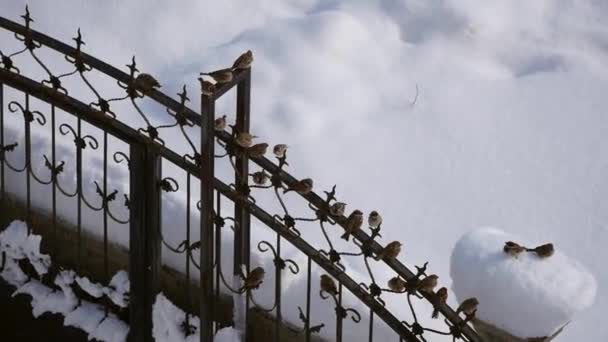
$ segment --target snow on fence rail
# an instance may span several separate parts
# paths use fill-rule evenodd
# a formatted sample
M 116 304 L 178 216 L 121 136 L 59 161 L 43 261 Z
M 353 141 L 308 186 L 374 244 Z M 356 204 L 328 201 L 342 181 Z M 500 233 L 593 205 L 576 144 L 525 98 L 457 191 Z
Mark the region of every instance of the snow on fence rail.
M 160 291 L 159 282 L 162 248 L 184 258 L 186 280 L 191 280 L 191 268 L 197 269 L 200 282 L 200 341 L 210 341 L 219 327 L 214 322 L 214 306 L 221 286 L 231 290 L 244 301 L 243 312 L 248 334 L 250 327 L 250 307 L 274 314 L 273 341 L 281 340 L 284 317 L 299 317 L 303 328 L 289 328 L 307 341 L 325 328 L 315 323 L 311 303 L 313 288 L 321 287 L 321 296 L 335 311 L 335 339 L 339 341 L 352 329 L 343 329 L 345 324 L 363 326 L 362 314 L 343 300 L 348 292 L 369 309 L 367 338 L 372 341 L 374 334 L 374 317 L 378 316 L 399 340 L 418 341 L 445 336 L 451 340 L 481 341 L 468 324 L 472 317 L 461 318 L 436 295 L 426 263 L 412 271 L 398 260 L 399 249 L 396 243 L 380 245 L 382 221 L 371 214 L 368 232 L 363 228 L 364 214 L 354 209 L 348 216 L 338 200 L 335 186 L 322 197 L 314 191 L 311 179 L 298 180 L 286 171 L 288 164 L 284 144 L 275 145 L 276 164 L 265 157 L 267 143 L 252 144 L 250 131 L 250 87 L 251 83 L 250 52 L 241 56 L 232 67 L 209 74 L 216 83 L 201 78 L 200 114 L 186 106 L 190 100 L 185 84 L 175 101 L 158 90 L 159 84 L 151 75 L 140 72 L 133 56 L 127 74 L 83 52 L 84 41 L 79 30 L 72 47 L 31 29 L 32 18 L 27 7 L 23 26 L 0 16 L 0 26 L 14 34 L 21 47 L 8 51 L 9 47 L 1 46 L 0 91 L 0 123 L 1 195 L 6 195 L 6 177 L 9 171 L 26 174 L 26 202 L 29 216 L 32 207 L 31 180 L 51 187 L 53 221 L 57 216 L 57 196 L 76 199 L 78 233 L 84 227 L 83 210 L 98 212 L 102 217 L 104 247 L 109 244 L 109 224 L 129 225 L 130 297 L 129 306 L 130 338 L 135 341 L 151 340 L 153 332 L 152 307 Z M 182 191 L 186 198 L 186 235 L 176 243 L 166 238 L 170 229 L 161 224 L 163 200 Z M 300 276 L 300 265 L 285 253 L 291 250 L 304 255 L 306 285 L 304 306 L 283 308 L 283 278 Z M 51 126 L 51 156 L 44 155 L 44 165 L 50 175 L 43 179 L 32 155 L 32 130 L 34 126 Z M 7 108 L 12 113 L 21 113 L 23 118 L 23 141 L 5 141 L 5 92 L 8 88 L 23 93 L 23 99 L 9 101 Z M 221 260 L 222 234 L 229 224 L 233 228 L 232 276 L 241 276 L 244 281 L 240 288 L 226 282 Z M 56 140 L 63 136 L 73 138 L 75 190 L 69 192 L 60 180 L 69 165 L 59 153 Z M 108 183 L 110 147 L 118 147 L 112 161 L 128 168 L 129 189 L 122 194 Z M 252 264 L 252 218 L 267 228 L 258 240 L 257 251 L 273 258 L 274 273 Z M 226 131 L 226 117 L 216 115 L 216 100 L 236 88 L 236 114 L 230 132 Z M 71 71 L 60 74 L 42 60 L 38 51 L 44 47 L 65 59 Z M 101 179 L 84 180 L 83 165 L 95 161 L 88 153 L 101 152 Z M 420 302 L 442 314 L 447 328 L 416 314 Z M 25 66 L 16 61 L 26 57 L 44 73 L 40 83 L 25 75 Z M 255 293 L 270 286 L 274 295 L 269 308 L 256 305 Z M 395 295 L 409 310 L 403 317 L 389 308 L 386 299 Z M 164 163 L 169 163 L 186 173 L 185 177 L 161 177 Z M 50 120 L 30 103 L 34 98 L 50 104 Z M 191 229 L 191 201 L 197 202 L 200 225 L 198 230 Z M 17 167 L 7 158 L 21 147 L 25 155 L 23 167 Z M 388 283 L 372 270 L 388 266 L 395 276 Z M 74 116 L 76 125 L 57 123 L 59 110 Z M 102 139 L 83 133 L 84 122 L 102 131 Z M 92 81 L 105 78 L 116 82 L 118 86 L 95 87 Z M 312 279 L 312 265 L 323 270 L 329 277 Z M 214 169 L 216 164 L 231 167 L 228 179 Z M 367 273 L 362 275 L 346 267 L 358 262 Z M 129 218 L 121 218 L 115 211 L 120 200 Z M 193 315 L 187 311 L 184 326 L 187 336 Z M 297 198 L 304 198 L 306 205 L 287 209 Z M 110 280 L 107 252 L 104 261 L 105 282 Z M 87 197 L 92 191 L 99 200 L 97 205 Z M 78 93 L 83 100 L 71 97 L 68 87 Z M 250 159 L 261 168 L 250 172 Z M 192 194 L 192 183 L 197 183 L 200 194 Z M 79 238 L 76 265 L 82 257 Z M 98 296 L 104 291 L 90 285 Z M 189 135 L 199 125 L 199 135 Z M 145 113 L 159 107 L 154 116 Z M 158 124 L 160 111 L 167 113 Z M 221 214 L 233 209 L 233 216 Z M 341 227 L 338 232 L 327 227 Z M 112 145 L 117 138 L 122 144 Z

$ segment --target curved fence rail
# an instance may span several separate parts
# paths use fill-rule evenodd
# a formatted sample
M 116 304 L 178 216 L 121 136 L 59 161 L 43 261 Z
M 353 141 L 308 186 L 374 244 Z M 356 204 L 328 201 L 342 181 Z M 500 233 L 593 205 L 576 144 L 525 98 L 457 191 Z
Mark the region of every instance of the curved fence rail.
M 78 252 L 73 265 L 78 270 L 82 261 L 80 235 L 83 225 L 82 209 L 98 212 L 102 218 L 104 246 L 109 244 L 108 228 L 110 224 L 129 225 L 129 270 L 131 285 L 129 311 L 130 339 L 136 341 L 150 340 L 152 328 L 151 308 L 159 288 L 162 246 L 185 259 L 185 270 L 188 281 L 193 278 L 192 267 L 199 271 L 200 287 L 185 286 L 186 292 L 200 291 L 200 341 L 212 341 L 214 329 L 214 308 L 221 285 L 243 297 L 248 321 L 250 306 L 274 314 L 274 341 L 281 341 L 283 313 L 282 292 L 283 272 L 300 273 L 300 265 L 282 255 L 282 245 L 285 241 L 306 256 L 306 308 L 298 307 L 303 328 L 289 328 L 303 335 L 306 341 L 323 328 L 323 324 L 313 326 L 311 307 L 312 283 L 320 282 L 322 297 L 334 303 L 336 315 L 336 340 L 342 341 L 344 324 L 361 324 L 361 313 L 343 302 L 343 291 L 347 290 L 369 309 L 369 341 L 373 340 L 373 319 L 376 315 L 396 333 L 396 340 L 425 341 L 435 334 L 452 336 L 452 340 L 482 341 L 468 324 L 473 315 L 462 318 L 434 290 L 433 277 L 429 276 L 426 263 L 412 271 L 396 258 L 395 243 L 383 246 L 377 242 L 382 226 L 380 222 L 370 222 L 369 232 L 362 228 L 362 213 L 356 210 L 345 217 L 344 208 L 337 199 L 335 186 L 322 197 L 312 190 L 312 181 L 298 179 L 287 172 L 287 155 L 281 147 L 276 147 L 277 164 L 263 156 L 268 146 L 264 143 L 252 145 L 249 134 L 251 69 L 247 66 L 223 70 L 231 76 L 223 81 L 217 73 L 215 83 L 201 79 L 201 113 L 188 108 L 189 97 L 185 85 L 175 100 L 159 91 L 155 81 L 139 71 L 133 57 L 126 73 L 83 52 L 84 41 L 79 29 L 73 47 L 31 29 L 32 18 L 26 7 L 23 26 L 0 16 L 0 27 L 11 32 L 23 45 L 21 49 L 9 51 L 0 46 L 2 62 L 0 70 L 0 134 L 2 197 L 6 195 L 5 174 L 10 171 L 26 174 L 26 200 L 28 212 L 32 209 L 31 180 L 51 186 L 53 225 L 57 216 L 57 199 L 59 195 L 77 199 Z M 185 237 L 176 247 L 164 238 L 160 212 L 164 194 L 178 191 L 181 183 L 174 178 L 162 176 L 162 161 L 169 162 L 185 172 L 187 213 Z M 258 305 L 254 296 L 264 271 L 251 265 L 251 216 L 274 232 L 274 243 L 262 239 L 257 246 L 258 251 L 272 254 L 274 269 L 274 285 L 274 299 L 269 309 Z M 66 136 L 73 139 L 76 159 L 74 190 L 66 189 L 58 177 L 69 166 L 57 156 L 56 139 Z M 227 282 L 221 265 L 222 231 L 228 222 L 232 225 L 234 233 L 233 275 L 242 277 L 243 281 L 241 288 Z M 51 153 L 43 158 L 49 175 L 46 179 L 38 175 L 37 159 L 32 156 L 32 126 L 50 127 Z M 216 100 L 236 88 L 236 122 L 226 131 L 221 116 L 216 116 Z M 425 301 L 444 317 L 445 331 L 425 327 L 412 303 L 415 299 Z M 108 166 L 112 162 L 128 166 L 130 190 L 120 196 L 119 190 L 109 187 Z M 5 141 L 5 109 L 23 116 L 23 141 Z M 93 182 L 84 179 L 85 151 L 102 153 L 101 179 Z M 402 293 L 412 317 L 400 318 L 386 308 L 383 293 Z M 200 214 L 199 241 L 194 238 L 190 216 L 193 184 L 200 182 Z M 39 52 L 44 46 L 63 57 L 72 70 L 59 75 L 44 61 Z M 107 89 L 96 89 L 90 77 L 92 73 L 99 73 L 115 80 L 123 96 L 105 95 Z M 29 55 L 45 76 L 40 82 L 26 76 L 16 60 Z M 359 258 L 368 271 L 367 279 L 353 279 L 342 261 L 346 258 Z M 329 226 L 342 227 L 355 250 L 341 251 L 327 230 Z M 79 100 L 71 96 L 64 84 L 79 79 L 92 97 L 93 101 Z M 293 192 L 299 194 L 310 211 L 309 217 L 298 217 L 286 204 Z M 372 263 L 384 263 L 393 270 L 395 277 L 387 285 L 377 282 Z M 301 226 L 317 225 L 323 237 L 322 246 L 304 238 Z M 159 115 L 149 116 L 143 100 L 151 100 L 166 111 L 165 123 L 154 124 Z M 227 162 L 235 174 L 231 182 L 219 179 L 215 171 L 215 162 Z M 21 143 L 25 154 L 23 166 L 16 166 L 7 158 Z M 77 124 L 57 123 L 56 109 L 74 115 Z M 270 213 L 255 196 L 274 199 L 279 214 Z M 50 116 L 32 108 L 32 97 L 50 105 Z M 22 92 L 24 99 L 5 102 L 5 87 Z M 188 153 L 177 153 L 178 148 L 169 145 L 175 136 L 183 137 Z M 102 140 L 83 133 L 83 122 L 102 131 Z M 116 150 L 110 157 L 110 143 L 114 138 L 129 146 L 127 151 Z M 122 120 L 124 108 L 129 108 L 143 126 Z M 312 280 L 313 263 L 331 276 Z M 233 205 L 234 214 L 222 216 L 223 198 Z M 119 197 L 125 199 L 121 210 L 128 212 L 128 218 L 115 213 Z M 183 324 L 187 335 L 192 329 L 189 312 Z M 108 254 L 104 258 L 104 275 L 110 277 Z M 92 186 L 98 199 L 93 201 L 85 195 Z M 254 172 L 250 171 L 250 160 L 260 168 Z M 106 303 L 106 313 L 115 309 Z

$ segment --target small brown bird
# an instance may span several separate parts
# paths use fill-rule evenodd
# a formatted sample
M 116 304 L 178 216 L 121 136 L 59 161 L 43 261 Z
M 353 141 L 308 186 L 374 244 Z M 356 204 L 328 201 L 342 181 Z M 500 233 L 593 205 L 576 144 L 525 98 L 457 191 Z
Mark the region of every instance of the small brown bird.
M 503 251 L 509 255 L 517 258 L 520 254 L 527 250 L 526 249 L 526 248 L 516 243 L 508 240 L 503 248 Z
M 286 144 L 278 144 L 273 147 L 273 152 L 277 158 L 282 158 L 284 157 L 288 147 Z
M 551 257 L 554 253 L 554 247 L 552 243 L 548 243 L 535 247 L 537 248 L 531 249 L 527 249 L 528 252 L 532 252 L 536 253 L 537 256 L 541 258 L 546 258 Z
M 239 56 L 234 62 L 232 68 L 233 70 L 240 69 L 245 69 L 250 68 L 254 60 L 253 54 L 251 50 L 247 50 L 247 51 Z
M 263 171 L 260 171 L 253 173 L 252 177 L 254 184 L 258 185 L 263 186 L 268 182 L 269 178 L 269 176 Z
M 325 274 L 322 274 L 320 278 L 320 286 L 321 290 L 335 297 L 338 293 L 337 287 L 335 281 L 329 276 Z
M 397 257 L 401 251 L 401 248 L 402 244 L 398 241 L 393 241 L 388 244 L 376 255 L 375 260 L 380 260 L 386 257 L 387 258 L 392 259 L 397 258 Z
M 140 89 L 146 93 L 154 89 L 155 88 L 160 88 L 161 86 L 159 82 L 151 75 L 146 73 L 140 73 L 135 79 L 135 83 Z
M 368 219 L 368 223 L 371 228 L 377 228 L 381 225 L 382 221 L 382 216 L 376 211 L 372 211 L 369 215 Z
M 399 277 L 392 277 L 388 282 L 388 287 L 391 291 L 398 292 L 404 292 L 406 284 L 406 282 Z
M 434 306 L 434 309 L 431 316 L 433 319 L 437 319 L 439 314 L 438 304 L 444 304 L 447 302 L 448 296 L 448 292 L 446 287 L 441 287 L 436 293 L 436 297 L 437 301 Z
M 244 281 L 244 284 L 240 290 L 241 292 L 243 289 L 248 290 L 259 287 L 259 286 L 263 281 L 265 274 L 265 270 L 261 267 L 256 267 L 248 274 Z
M 267 151 L 269 145 L 266 143 L 259 143 L 247 148 L 247 154 L 251 157 L 260 157 L 264 155 Z
M 211 77 L 217 84 L 228 83 L 232 81 L 233 77 L 233 72 L 231 68 L 227 68 L 225 69 L 221 69 L 207 73 L 200 73 L 200 75 L 205 75 Z
M 417 284 L 417 290 L 423 292 L 432 292 L 437 285 L 438 283 L 438 276 L 434 274 L 432 274 L 420 280 Z
M 329 210 L 330 214 L 334 216 L 339 216 L 337 217 L 344 215 L 346 206 L 348 204 L 341 202 L 336 202 L 331 205 Z
M 285 189 L 283 193 L 286 193 L 291 191 L 295 191 L 299 193 L 300 194 L 307 194 L 311 192 L 313 188 L 313 180 L 309 178 L 307 178 L 299 181 L 292 185 L 287 189 Z
M 479 304 L 478 298 L 472 297 L 463 301 L 459 306 L 456 311 L 456 314 L 463 312 L 467 315 L 471 315 L 476 311 Z
M 224 131 L 226 127 L 226 120 L 227 116 L 226 115 L 222 115 L 224 116 L 215 119 L 214 126 L 215 131 Z
M 344 225 L 345 233 L 340 237 L 349 242 L 350 235 L 355 231 L 360 229 L 363 223 L 363 213 L 359 210 L 354 210 L 349 216 L 346 220 Z
M 246 132 L 242 132 L 237 134 L 236 139 L 236 143 L 240 146 L 244 148 L 248 148 L 252 146 L 253 142 L 253 139 L 258 137 Z
M 201 85 L 201 93 L 204 95 L 209 96 L 213 95 L 213 94 L 215 90 L 215 86 L 214 84 L 199 77 L 198 79 Z

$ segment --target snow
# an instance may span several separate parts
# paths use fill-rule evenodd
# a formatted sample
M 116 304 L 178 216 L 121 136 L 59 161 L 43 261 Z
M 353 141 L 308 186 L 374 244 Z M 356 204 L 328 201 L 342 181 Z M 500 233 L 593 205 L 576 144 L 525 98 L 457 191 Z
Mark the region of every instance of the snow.
M 459 302 L 470 297 L 477 297 L 480 302 L 476 317 L 490 323 L 516 336 L 523 337 L 548 336 L 568 322 L 574 319 L 576 314 L 590 307 L 594 302 L 597 286 L 594 276 L 581 264 L 561 251 L 559 245 L 555 246 L 556 250 L 553 256 L 542 260 L 533 253 L 523 253 L 516 258 L 503 253 L 504 242 L 512 241 L 531 247 L 541 244 L 509 234 L 494 228 L 481 228 L 468 233 L 459 240 L 453 250 L 451 260 L 451 275 L 453 282 L 452 288 Z
M 193 341 L 198 340 L 192 335 L 186 337 L 184 332 L 180 325 L 185 321 L 185 313 L 174 305 L 164 296 L 164 295 L 159 294 L 156 299 L 153 311 L 153 336 L 155 340 L 160 342 L 165 341 L 169 342 L 178 341 Z M 199 322 L 197 318 L 191 317 L 190 324 L 197 332 L 199 327 Z
M 199 332 L 199 318 L 191 315 L 189 322 L 195 332 L 187 336 L 182 326 L 185 321 L 186 315 L 182 310 L 177 307 L 161 293 L 157 295 L 153 310 L 153 336 L 156 341 L 161 342 L 194 342 L 199 341 L 200 337 Z M 240 331 L 229 326 L 218 331 L 214 339 L 217 342 L 241 342 Z
M 121 342 L 126 341 L 129 329 L 128 325 L 110 312 L 106 317 L 103 306 L 83 300 L 78 307 L 78 299 L 70 286 L 75 282 L 88 293 L 96 297 L 100 297 L 105 294 L 114 302 L 121 307 L 127 307 L 129 285 L 128 274 L 124 271 L 118 272 L 112 279 L 108 288 L 90 281 L 87 277 L 78 277 L 73 270 L 61 270 L 54 280 L 55 284 L 60 287 L 61 291 L 51 289 L 37 280 L 28 278 L 18 264 L 18 260 L 27 258 L 34 267 L 39 276 L 46 274 L 51 264 L 51 256 L 40 254 L 41 236 L 33 234 L 27 235 L 27 225 L 22 221 L 17 220 L 10 223 L 6 229 L 0 232 L 0 252 L 5 252 L 7 256 L 5 267 L 0 277 L 17 288 L 11 296 L 26 295 L 31 296 L 32 316 L 37 317 L 47 312 L 64 315 L 64 326 L 71 326 L 81 329 L 88 333 L 88 338 L 111 342 Z

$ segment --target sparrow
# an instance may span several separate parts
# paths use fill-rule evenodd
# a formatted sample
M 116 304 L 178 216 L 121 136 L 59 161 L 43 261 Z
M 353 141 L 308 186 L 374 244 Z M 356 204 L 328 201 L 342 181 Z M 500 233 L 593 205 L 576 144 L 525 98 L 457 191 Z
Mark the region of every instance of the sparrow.
M 217 84 L 228 83 L 232 81 L 233 77 L 233 73 L 231 68 L 225 68 L 227 69 L 222 69 L 214 71 L 207 73 L 200 73 L 200 75 L 205 75 L 210 77 L 214 80 L 215 80 Z
M 522 252 L 526 251 L 526 248 L 516 243 L 508 240 L 503 248 L 503 251 L 509 255 L 517 258 Z
M 252 177 L 254 184 L 262 186 L 266 184 L 269 179 L 269 176 L 263 171 L 259 171 L 254 173 L 253 173 Z
M 322 274 L 320 278 L 320 286 L 321 290 L 335 297 L 338 293 L 337 287 L 335 281 L 329 276 L 325 274 Z
M 344 215 L 345 209 L 347 204 L 342 202 L 335 202 L 330 206 L 329 211 L 331 215 L 340 217 L 340 216 Z
M 447 302 L 448 296 L 448 292 L 446 287 L 441 287 L 436 293 L 436 298 L 437 302 L 435 303 L 433 312 L 431 317 L 434 319 L 438 319 L 439 312 L 438 305 L 440 304 L 444 304 Z
M 236 139 L 236 143 L 240 146 L 246 148 L 247 148 L 251 147 L 253 143 L 253 139 L 258 137 L 246 132 L 242 132 L 237 134 Z
M 525 249 L 529 252 L 533 252 L 537 254 L 540 258 L 546 258 L 551 257 L 554 253 L 554 247 L 552 243 L 548 243 L 535 247 L 537 248 L 531 249 Z
M 241 288 L 240 291 L 244 290 L 242 289 L 249 290 L 255 288 L 257 288 L 263 281 L 265 274 L 265 270 L 261 267 L 256 267 L 250 272 L 244 280 L 244 284 Z
M 287 189 L 285 189 L 283 193 L 286 193 L 290 191 L 295 191 L 299 193 L 300 194 L 307 194 L 311 192 L 313 188 L 313 180 L 309 178 L 307 178 L 299 181 L 292 185 Z
M 222 115 L 224 116 L 215 119 L 214 126 L 215 131 L 224 131 L 226 127 L 226 120 L 227 116 L 226 115 Z
M 253 54 L 251 50 L 247 50 L 247 51 L 239 56 L 234 62 L 232 68 L 233 70 L 250 68 L 254 60 Z
M 273 153 L 274 153 L 276 157 L 281 158 L 285 157 L 285 154 L 288 147 L 286 144 L 278 144 L 273 147 Z
M 401 248 L 402 244 L 398 241 L 393 241 L 388 244 L 376 255 L 375 260 L 379 261 L 380 260 L 386 257 L 390 259 L 393 259 L 397 257 L 401 251 Z
M 431 274 L 418 282 L 417 285 L 417 290 L 423 292 L 432 292 L 437 285 L 438 283 L 438 276 L 434 274 Z
M 155 88 L 160 88 L 161 86 L 159 82 L 151 75 L 146 73 L 140 73 L 135 79 L 135 84 L 146 93 L 154 89 Z
M 268 144 L 266 143 L 259 143 L 247 148 L 247 154 L 251 157 L 261 157 L 266 153 L 268 148 Z
M 199 77 L 198 79 L 201 85 L 201 93 L 204 95 L 209 96 L 213 95 L 213 94 L 215 90 L 215 86 L 214 84 Z
M 398 276 L 390 279 L 387 284 L 388 284 L 388 288 L 392 291 L 397 292 L 404 292 L 406 284 L 406 282 L 399 277 Z
M 382 221 L 382 218 L 380 214 L 376 211 L 372 211 L 369 215 L 368 219 L 368 223 L 371 228 L 377 228 L 381 225 Z
M 345 223 L 344 228 L 346 232 L 340 237 L 345 240 L 349 242 L 349 238 L 352 233 L 357 230 L 360 229 L 363 223 L 363 213 L 359 210 L 354 210 L 347 218 Z
M 456 314 L 463 312 L 467 315 L 471 315 L 476 311 L 479 304 L 478 298 L 472 297 L 463 301 L 459 306 L 456 311 Z

